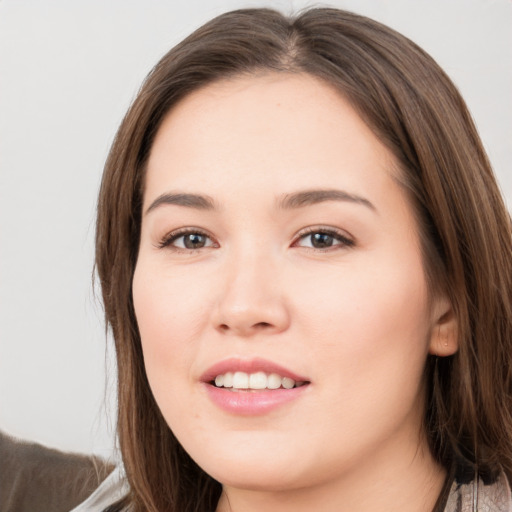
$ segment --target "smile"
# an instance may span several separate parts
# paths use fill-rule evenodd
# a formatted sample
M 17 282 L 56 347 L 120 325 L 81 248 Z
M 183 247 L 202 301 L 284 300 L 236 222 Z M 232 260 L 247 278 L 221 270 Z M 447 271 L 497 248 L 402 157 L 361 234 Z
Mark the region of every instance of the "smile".
M 245 390 L 281 389 L 291 389 L 306 384 L 303 382 L 297 382 L 289 377 L 283 377 L 275 372 L 268 375 L 264 372 L 249 373 L 243 372 L 228 372 L 216 376 L 213 384 L 219 388 L 227 388 L 234 391 Z
M 306 382 L 297 382 L 293 379 L 289 377 L 284 377 L 276 373 L 272 373 L 268 374 L 262 371 L 250 373 L 238 371 L 236 372 L 229 372 L 217 375 L 212 383 L 218 388 L 227 388 L 234 391 L 245 390 L 262 390 L 291 389 L 302 386 Z
M 248 360 L 236 358 L 229 358 L 214 365 L 203 374 L 200 380 L 211 402 L 224 411 L 235 415 L 250 416 L 266 414 L 295 401 L 308 394 L 311 383 L 309 379 L 270 361 L 258 358 Z

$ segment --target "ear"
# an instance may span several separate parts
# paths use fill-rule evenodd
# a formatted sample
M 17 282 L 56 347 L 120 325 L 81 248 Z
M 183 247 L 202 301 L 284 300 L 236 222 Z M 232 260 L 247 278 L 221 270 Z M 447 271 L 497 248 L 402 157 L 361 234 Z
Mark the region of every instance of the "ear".
M 433 306 L 433 321 L 429 349 L 429 353 L 440 357 L 444 357 L 452 355 L 456 353 L 458 349 L 458 336 L 457 321 L 450 302 L 446 296 L 435 299 Z

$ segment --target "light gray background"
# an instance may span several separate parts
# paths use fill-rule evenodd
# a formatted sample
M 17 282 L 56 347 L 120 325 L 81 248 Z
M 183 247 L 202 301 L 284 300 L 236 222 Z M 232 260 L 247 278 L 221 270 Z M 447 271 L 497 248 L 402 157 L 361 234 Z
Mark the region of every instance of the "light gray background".
M 66 450 L 111 454 L 113 445 L 114 399 L 111 391 L 116 369 L 107 353 L 100 301 L 95 298 L 92 283 L 95 201 L 103 164 L 117 126 L 146 73 L 167 50 L 210 17 L 233 8 L 267 5 L 289 12 L 314 3 L 303 1 L 229 1 L 189 0 L 185 1 L 111 0 L 0 0 L 0 429 Z M 512 0 L 343 0 L 315 5 L 331 5 L 349 9 L 382 21 L 410 37 L 437 59 L 461 90 L 473 114 L 509 205 L 512 200 L 512 178 L 509 168 L 512 157 Z M 106 368 L 110 375 L 110 386 L 105 383 Z

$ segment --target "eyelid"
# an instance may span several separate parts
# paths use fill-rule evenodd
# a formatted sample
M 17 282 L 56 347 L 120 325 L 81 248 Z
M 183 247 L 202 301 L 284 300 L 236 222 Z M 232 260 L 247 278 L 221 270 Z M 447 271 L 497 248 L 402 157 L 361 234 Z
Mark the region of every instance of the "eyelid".
M 213 237 L 205 230 L 201 228 L 191 227 L 184 228 L 180 228 L 172 231 L 164 235 L 157 244 L 155 244 L 157 248 L 162 249 L 167 248 L 177 252 L 185 252 L 189 253 L 201 250 L 202 249 L 208 249 L 212 247 L 218 247 L 218 244 Z M 176 246 L 173 246 L 172 243 L 181 237 L 188 234 L 198 234 L 206 237 L 212 241 L 213 245 L 211 246 L 194 249 L 181 248 Z
M 318 233 L 326 234 L 332 236 L 341 243 L 324 249 L 309 247 L 303 247 L 315 251 L 324 252 L 338 248 L 349 248 L 355 246 L 356 243 L 354 237 L 345 231 L 337 228 L 325 226 L 312 226 L 302 230 L 296 235 L 293 243 L 292 244 L 293 247 L 299 247 L 298 242 L 311 234 Z

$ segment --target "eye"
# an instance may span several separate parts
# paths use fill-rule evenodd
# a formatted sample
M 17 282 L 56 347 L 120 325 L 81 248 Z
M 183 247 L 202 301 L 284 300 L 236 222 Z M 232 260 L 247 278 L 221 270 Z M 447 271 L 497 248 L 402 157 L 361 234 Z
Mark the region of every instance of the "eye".
M 206 233 L 196 230 L 179 230 L 171 233 L 165 236 L 165 238 L 157 245 L 161 248 L 167 247 L 173 249 L 186 251 L 189 250 L 196 250 L 215 246 L 215 244 L 212 240 Z
M 298 241 L 293 245 L 296 246 L 310 248 L 320 250 L 327 250 L 336 246 L 343 247 L 350 247 L 354 246 L 354 241 L 347 236 L 338 231 L 330 229 L 314 228 L 304 233 L 300 234 Z

